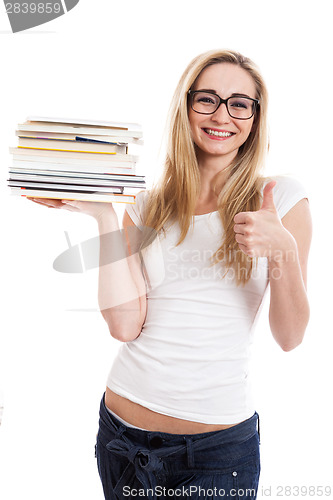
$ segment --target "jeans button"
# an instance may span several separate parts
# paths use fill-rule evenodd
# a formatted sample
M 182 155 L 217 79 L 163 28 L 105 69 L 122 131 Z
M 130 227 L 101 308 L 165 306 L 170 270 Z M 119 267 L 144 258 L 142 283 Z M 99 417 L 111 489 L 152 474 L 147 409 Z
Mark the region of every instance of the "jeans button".
M 162 438 L 159 436 L 153 436 L 150 440 L 150 445 L 153 447 L 158 447 L 162 445 L 163 443 L 163 438 Z

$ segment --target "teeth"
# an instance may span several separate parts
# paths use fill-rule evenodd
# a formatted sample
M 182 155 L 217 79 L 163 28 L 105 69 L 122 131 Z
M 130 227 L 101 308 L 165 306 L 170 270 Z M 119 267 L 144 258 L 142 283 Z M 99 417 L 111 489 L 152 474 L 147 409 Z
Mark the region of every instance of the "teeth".
M 209 129 L 205 129 L 208 134 L 220 137 L 230 137 L 232 134 L 229 132 L 220 132 L 213 130 Z

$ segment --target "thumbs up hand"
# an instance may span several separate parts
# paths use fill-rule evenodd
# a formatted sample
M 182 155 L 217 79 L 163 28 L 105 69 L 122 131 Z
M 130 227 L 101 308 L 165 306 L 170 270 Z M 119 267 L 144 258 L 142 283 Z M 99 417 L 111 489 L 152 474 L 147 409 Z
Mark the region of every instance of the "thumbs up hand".
M 263 191 L 263 200 L 260 210 L 251 212 L 239 212 L 234 218 L 235 226 L 234 224 L 235 238 L 238 243 L 240 250 L 250 257 L 261 257 L 274 258 L 286 248 L 290 245 L 290 238 L 294 237 L 286 230 L 282 224 L 275 206 L 273 196 L 273 190 L 277 181 L 271 181 L 265 187 Z

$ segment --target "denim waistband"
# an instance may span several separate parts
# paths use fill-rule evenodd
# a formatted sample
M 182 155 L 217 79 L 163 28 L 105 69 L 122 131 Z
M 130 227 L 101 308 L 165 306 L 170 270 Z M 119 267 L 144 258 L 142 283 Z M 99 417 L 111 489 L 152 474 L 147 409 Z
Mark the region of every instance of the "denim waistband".
M 251 418 L 229 428 L 221 430 L 195 434 L 174 434 L 157 431 L 146 431 L 128 427 L 107 411 L 104 398 L 105 392 L 100 403 L 99 439 L 109 452 L 126 457 L 129 463 L 115 486 L 115 492 L 120 499 L 125 499 L 123 489 L 135 474 L 143 488 L 155 490 L 156 484 L 156 474 L 163 473 L 163 458 L 172 457 L 186 452 L 188 463 L 190 467 L 194 451 L 203 451 L 212 446 L 241 443 L 249 439 L 257 433 L 257 425 L 260 440 L 259 416 L 256 411 Z

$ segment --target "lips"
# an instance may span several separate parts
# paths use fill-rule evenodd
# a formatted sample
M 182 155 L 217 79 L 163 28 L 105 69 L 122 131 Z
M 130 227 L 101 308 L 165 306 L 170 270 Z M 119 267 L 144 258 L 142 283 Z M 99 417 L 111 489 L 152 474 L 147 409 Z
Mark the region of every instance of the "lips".
M 226 139 L 233 136 L 235 133 L 226 130 L 207 128 L 203 128 L 202 130 L 209 136 L 212 138 L 221 139 Z

